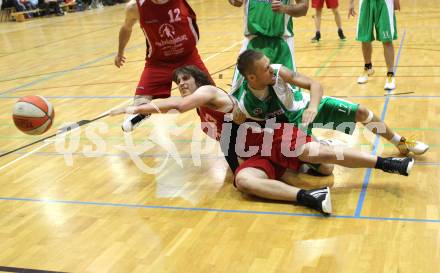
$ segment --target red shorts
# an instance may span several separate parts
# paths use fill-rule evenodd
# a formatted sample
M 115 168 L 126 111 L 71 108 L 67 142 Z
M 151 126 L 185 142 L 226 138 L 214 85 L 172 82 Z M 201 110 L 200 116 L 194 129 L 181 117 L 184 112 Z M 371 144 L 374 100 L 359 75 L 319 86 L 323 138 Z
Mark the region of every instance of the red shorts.
M 325 0 L 327 8 L 332 9 L 338 8 L 338 0 Z M 312 8 L 316 8 L 321 9 L 323 8 L 324 0 L 312 0 Z
M 256 168 L 261 170 L 265 172 L 269 179 L 278 180 L 280 179 L 285 172 L 286 168 L 284 168 L 276 164 L 271 161 L 266 157 L 262 157 L 262 156 L 257 155 L 247 159 L 239 165 L 235 172 L 235 177 L 242 170 L 246 168 Z M 235 179 L 234 182 L 234 186 L 236 186 L 235 183 Z
M 282 123 L 280 128 L 273 130 L 272 134 L 273 138 L 271 142 L 264 143 L 263 139 L 264 135 L 260 133 L 259 134 L 251 133 L 249 129 L 246 138 L 246 143 L 244 146 L 246 151 L 248 151 L 250 146 L 258 147 L 258 153 L 249 157 L 257 156 L 257 155 L 268 159 L 275 164 L 281 167 L 294 170 L 298 170 L 302 162 L 297 158 L 299 155 L 296 149 L 307 143 L 312 141 L 312 138 L 291 124 L 287 123 L 283 124 Z M 237 155 L 243 158 L 238 150 Z
M 182 60 L 171 63 L 158 62 L 150 60 L 147 60 L 139 82 L 136 91 L 135 95 L 145 95 L 152 96 L 154 100 L 154 98 L 165 98 L 170 96 L 172 84 L 172 74 L 175 69 L 182 66 L 188 65 L 192 65 L 196 66 L 207 74 L 211 78 L 209 73 L 198 53 L 197 48 L 189 56 Z

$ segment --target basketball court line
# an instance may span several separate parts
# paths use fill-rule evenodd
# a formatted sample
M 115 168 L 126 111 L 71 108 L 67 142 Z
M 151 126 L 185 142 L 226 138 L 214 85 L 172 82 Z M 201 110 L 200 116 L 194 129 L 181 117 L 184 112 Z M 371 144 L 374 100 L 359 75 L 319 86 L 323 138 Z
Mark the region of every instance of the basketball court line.
M 78 21 L 78 17 L 96 17 L 97 14 L 96 11 L 88 12 L 90 11 L 84 11 L 79 13 L 75 13 L 75 16 L 61 17 L 55 17 L 49 18 L 52 20 L 48 20 L 34 21 L 26 22 L 26 28 L 0 29 L 0 34 L 6 34 L 10 33 L 15 32 L 29 31 L 29 29 L 45 27 L 49 26 L 50 27 L 56 24 L 61 23 L 74 26 Z M 114 11 L 109 9 L 102 9 L 99 14 L 107 13 Z M 102 21 L 102 23 L 108 25 L 108 21 Z
M 29 156 L 52 143 L 53 142 L 45 142 L 40 146 L 30 151 L 25 153 L 21 156 L 9 162 L 4 165 L 0 166 L 0 171 L 12 165 L 20 160 Z M 70 133 L 80 129 L 80 125 L 70 130 L 67 130 L 59 132 L 52 136 L 60 136 L 70 134 Z M 127 103 L 125 100 L 124 102 L 119 104 L 111 109 L 104 112 L 99 115 L 98 117 L 100 117 L 106 114 L 113 109 L 121 106 L 126 103 Z M 4 156 L 9 155 L 10 151 L 6 153 L 1 155 L 0 156 Z M 23 148 L 26 148 L 31 145 L 25 145 Z M 30 144 L 32 145 L 33 143 Z
M 79 70 L 85 66 L 96 63 L 109 58 L 115 56 L 115 53 L 111 53 L 88 62 L 75 67 L 58 72 L 56 72 L 52 74 L 36 80 L 31 81 L 31 82 L 14 87 L 2 92 L 0 92 L 0 96 L 2 96 L 8 93 L 12 93 L 18 90 L 43 82 L 62 76 L 69 73 L 73 71 Z
M 409 222 L 432 223 L 440 223 L 440 219 L 407 218 L 406 218 L 363 216 L 341 215 L 324 216 L 320 214 L 308 213 L 301 213 L 281 212 L 267 211 L 245 210 L 224 209 L 193 207 L 172 206 L 158 205 L 151 205 L 135 204 L 123 203 L 101 202 L 78 201 L 70 200 L 61 200 L 49 199 L 29 198 L 0 197 L 0 201 L 30 202 L 35 203 L 49 204 L 80 205 L 89 206 L 112 207 L 143 209 L 159 209 L 171 211 L 183 211 L 206 212 L 229 213 L 255 215 L 268 215 L 279 216 L 302 217 L 308 217 L 330 219 L 348 219 L 365 220 L 386 221 Z
M 45 143 L 38 147 L 28 152 L 8 163 L 2 166 L 0 166 L 0 171 L 17 162 L 22 159 L 27 157 L 31 155 L 37 151 L 47 146 L 53 142 L 45 142 Z M 80 123 L 88 120 L 82 120 L 72 124 L 69 125 L 72 126 L 76 123 L 77 127 L 67 130 L 61 130 L 65 128 L 60 128 L 60 129 L 57 133 L 52 136 L 58 136 L 67 135 L 74 131 L 79 130 L 82 125 L 84 125 Z M 93 121 L 96 120 L 100 119 L 102 117 L 107 116 L 110 111 L 119 107 L 129 102 L 131 100 L 129 100 L 118 104 L 110 109 L 105 111 L 99 115 L 97 115 L 99 116 L 84 124 L 88 124 Z M 27 148 L 27 147 L 32 145 L 38 143 L 38 141 L 24 146 L 21 147 L 23 148 Z M 7 153 L 0 155 L 0 157 L 5 155 L 9 155 L 9 151 Z M 22 149 L 20 147 L 15 150 L 20 149 Z M 45 140 L 49 138 L 45 138 L 44 140 Z
M 27 152 L 21 156 L 15 159 L 0 167 L 0 171 L 1 171 L 6 168 L 22 159 L 27 157 L 47 146 L 52 143 L 48 142 L 47 142 L 42 145 L 28 152 Z
M 25 75 L 17 77 L 12 78 L 0 77 L 0 82 L 4 82 L 35 77 L 43 76 L 55 73 L 61 71 L 54 71 L 45 73 Z M 401 66 L 399 67 L 416 68 L 440 68 L 440 66 L 434 65 L 415 65 L 413 66 Z M 333 65 L 329 65 L 325 68 L 354 68 L 359 67 L 358 65 L 346 66 Z M 113 64 L 109 63 L 106 64 L 90 66 L 82 68 L 83 69 L 95 68 L 100 67 L 109 66 L 113 66 Z M 305 69 L 316 69 L 321 67 L 319 66 L 306 66 L 308 67 L 301 66 L 296 67 L 298 70 Z M 134 63 L 145 62 L 144 58 L 136 60 L 126 61 L 126 64 L 130 63 Z M 421 76 L 404 76 L 400 75 L 399 78 L 406 77 L 438 77 L 438 75 L 428 76 L 425 75 Z M 358 77 L 355 75 L 351 76 L 347 76 L 335 75 L 333 76 L 329 75 L 328 75 L 322 77 Z M 383 68 L 387 66 L 381 65 L 375 65 L 375 68 Z M 200 54 L 209 54 L 212 52 L 200 52 Z M 381 76 L 370 76 L 375 77 L 379 78 Z M 335 62 L 337 61 L 332 61 Z M 23 72 L 25 71 L 20 71 Z
M 86 63 L 81 64 L 75 67 L 59 71 L 53 72 L 44 77 L 16 87 L 7 90 L 0 93 L 0 98 L 3 98 L 5 94 L 14 92 L 24 88 L 32 86 L 38 83 L 46 81 L 69 73 L 73 71 L 81 70 L 89 67 L 89 65 L 96 63 L 111 57 L 115 57 L 116 53 L 111 53 Z M 215 57 L 231 49 L 237 45 L 241 43 L 241 41 L 239 41 L 226 48 L 221 51 L 209 56 L 202 61 L 206 62 L 210 59 Z M 143 43 L 127 48 L 126 52 L 132 50 L 141 46 L 145 46 Z M 228 69 L 231 66 L 227 66 L 224 70 Z M 216 72 L 217 73 L 223 71 L 223 70 Z M 26 91 L 25 89 L 20 91 Z
M 67 272 L 42 270 L 37 269 L 25 268 L 14 267 L 4 266 L 0 266 L 0 272 L 5 272 L 24 273 L 67 273 Z
M 12 93 L 18 90 L 35 85 L 36 84 L 62 76 L 74 71 L 80 70 L 89 65 L 102 61 L 111 57 L 115 57 L 116 53 L 111 53 L 95 59 L 89 62 L 84 63 L 72 68 L 55 72 L 44 77 L 36 80 L 31 81 L 31 82 L 14 87 L 2 92 L 0 92 L 0 96 L 2 96 L 8 93 Z M 140 46 L 142 44 L 139 44 L 134 46 L 127 48 L 127 50 L 131 50 L 135 48 Z
M 368 186 L 372 171 L 369 167 L 366 171 L 360 194 L 358 200 L 357 206 L 355 212 L 355 217 L 360 217 L 365 199 Z M 402 47 L 406 36 L 406 30 L 405 28 L 401 39 L 397 56 L 394 67 L 394 74 L 397 75 L 397 70 L 401 54 Z M 391 91 L 387 91 L 388 95 L 386 96 L 382 112 L 379 120 L 385 120 L 385 117 L 388 107 L 391 96 L 390 95 Z M 373 146 L 372 155 L 376 155 L 380 137 L 379 135 L 376 135 L 375 141 Z
M 19 53 L 21 54 L 26 51 L 37 49 L 50 45 L 55 44 L 59 42 L 63 42 L 70 39 L 75 38 L 79 36 L 84 36 L 101 31 L 106 30 L 110 28 L 112 28 L 115 26 L 108 26 L 97 30 L 85 32 L 85 33 L 76 34 L 72 36 L 66 37 L 62 39 L 46 43 L 37 45 L 32 47 L 18 50 L 18 51 L 7 53 L 4 55 L 0 56 L 0 58 L 5 57 L 11 56 Z M 41 26 L 37 26 L 38 28 Z
M 101 85 L 124 84 L 138 82 L 138 79 L 134 80 L 116 81 L 96 82 L 81 84 L 65 85 L 51 86 L 42 88 L 24 89 L 20 90 L 20 92 L 31 91 L 39 90 L 37 91 L 45 90 L 63 88 L 77 87 L 92 86 Z M 34 78 L 36 77 L 48 75 L 53 75 L 51 74 L 67 71 L 65 70 L 58 71 L 54 71 L 46 73 L 36 74 L 27 76 L 23 76 L 15 78 L 10 78 L 2 80 L 0 77 L 0 82 L 12 81 L 20 79 Z M 112 63 L 107 63 L 100 65 L 92 65 L 85 67 L 80 68 L 76 70 L 83 70 L 91 68 L 99 68 L 107 66 L 113 67 L 115 65 Z M 231 68 L 234 64 L 216 72 L 212 73 L 211 72 L 211 76 L 217 73 L 222 72 Z M 128 61 L 125 63 L 131 63 L 135 61 Z M 145 60 L 142 61 L 145 62 Z

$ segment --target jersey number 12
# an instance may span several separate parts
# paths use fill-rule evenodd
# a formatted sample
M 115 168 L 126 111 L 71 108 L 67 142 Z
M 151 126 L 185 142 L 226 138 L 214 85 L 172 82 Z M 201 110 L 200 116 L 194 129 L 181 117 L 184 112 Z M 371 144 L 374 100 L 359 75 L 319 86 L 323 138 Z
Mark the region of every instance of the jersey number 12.
M 173 10 L 169 10 L 168 14 L 169 14 L 170 19 L 170 23 L 172 23 L 176 22 L 181 21 L 180 13 L 180 9 L 177 8 Z

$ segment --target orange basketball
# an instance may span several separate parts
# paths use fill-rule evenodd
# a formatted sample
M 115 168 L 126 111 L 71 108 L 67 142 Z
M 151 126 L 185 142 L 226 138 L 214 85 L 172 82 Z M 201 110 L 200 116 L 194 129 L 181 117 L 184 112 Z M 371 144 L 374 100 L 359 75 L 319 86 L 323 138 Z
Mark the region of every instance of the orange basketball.
M 48 130 L 51 126 L 54 118 L 55 113 L 53 107 L 50 102 L 41 96 L 26 96 L 19 99 L 15 104 L 13 110 L 13 119 L 14 123 L 18 129 L 27 134 L 32 135 L 37 135 L 42 134 Z

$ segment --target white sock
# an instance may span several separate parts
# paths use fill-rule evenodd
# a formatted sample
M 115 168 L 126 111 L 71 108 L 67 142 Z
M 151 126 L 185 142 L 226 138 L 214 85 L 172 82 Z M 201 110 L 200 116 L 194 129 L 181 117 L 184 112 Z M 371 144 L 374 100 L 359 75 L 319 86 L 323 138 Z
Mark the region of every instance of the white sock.
M 397 145 L 398 145 L 402 137 L 398 134 L 396 132 L 390 141 L 392 144 Z

